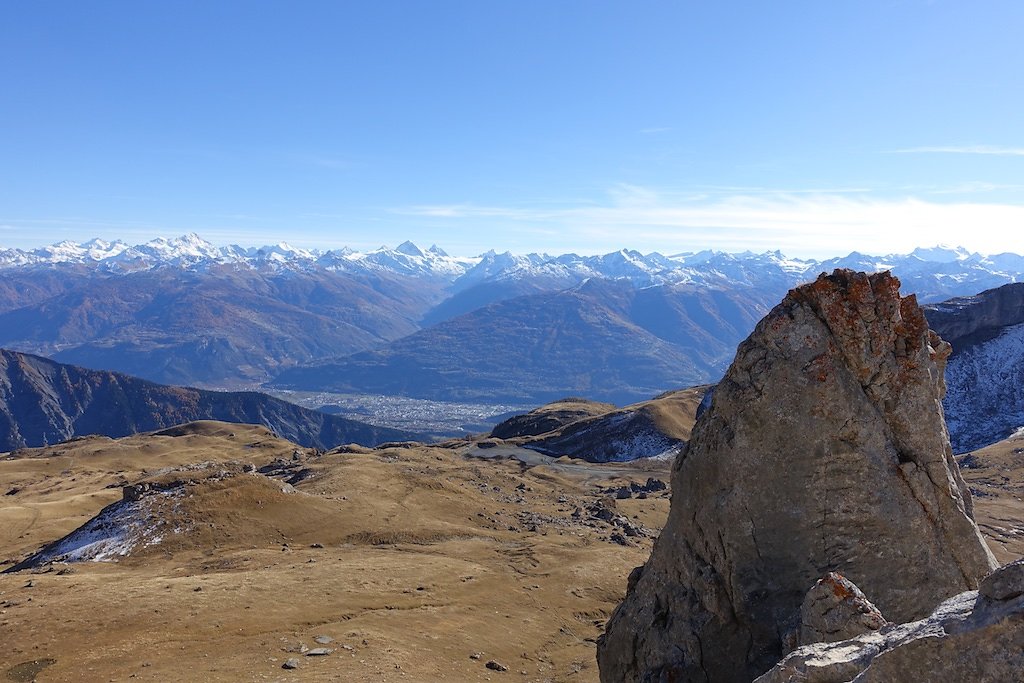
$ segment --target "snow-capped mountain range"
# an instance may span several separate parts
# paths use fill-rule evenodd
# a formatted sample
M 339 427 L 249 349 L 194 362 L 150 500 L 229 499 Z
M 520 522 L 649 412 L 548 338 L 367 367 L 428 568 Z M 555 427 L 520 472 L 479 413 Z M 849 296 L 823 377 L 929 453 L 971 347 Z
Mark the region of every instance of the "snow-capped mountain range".
M 395 248 L 382 247 L 367 253 L 359 253 L 347 248 L 326 251 L 297 248 L 284 242 L 258 247 L 243 247 L 236 245 L 218 247 L 192 233 L 175 238 L 157 238 L 140 245 L 130 245 L 120 240 L 109 242 L 96 238 L 80 244 L 68 241 L 29 251 L 14 248 L 0 249 L 0 268 L 54 266 L 69 264 L 81 264 L 109 273 L 132 272 L 167 267 L 200 270 L 218 265 L 267 270 L 311 270 L 346 271 L 359 269 L 389 271 L 405 274 L 457 277 L 471 267 L 477 259 L 461 259 L 451 257 L 435 246 L 424 251 L 409 241 Z
M 498 253 L 493 250 L 472 258 L 452 257 L 436 246 L 424 249 L 410 242 L 369 251 L 299 249 L 284 243 L 264 247 L 217 246 L 191 234 L 137 245 L 95 239 L 82 243 L 64 242 L 36 250 L 0 249 L 0 347 L 51 357 L 57 361 L 136 375 L 153 381 L 211 388 L 273 387 L 284 390 L 408 396 L 438 401 L 544 403 L 570 394 L 624 404 L 684 386 L 717 381 L 741 341 L 789 288 L 841 266 L 864 271 L 891 270 L 901 279 L 903 293 L 916 293 L 921 302 L 940 302 L 1024 281 L 1024 257 L 1014 254 L 983 255 L 942 246 L 877 257 L 858 253 L 822 261 L 789 258 L 779 252 L 647 254 L 625 249 L 597 256 Z M 940 324 L 944 308 L 932 307 L 928 321 Z M 951 327 L 943 338 L 962 336 Z
M 81 243 L 66 241 L 34 250 L 0 248 L 0 268 L 43 268 L 76 265 L 111 274 L 128 273 L 171 267 L 195 271 L 219 267 L 268 271 L 379 272 L 449 281 L 454 293 L 484 282 L 506 282 L 530 279 L 571 286 L 589 278 L 626 279 L 636 286 L 691 284 L 700 287 L 788 287 L 840 266 L 865 271 L 892 270 L 904 280 L 904 290 L 917 291 L 923 300 L 938 300 L 949 296 L 973 293 L 1002 284 L 1024 280 L 1024 256 L 1011 253 L 984 255 L 956 247 L 941 246 L 917 249 L 910 253 L 874 256 L 857 253 L 821 261 L 790 258 L 778 251 L 731 253 L 708 250 L 667 256 L 656 252 L 646 254 L 627 249 L 596 256 L 497 253 L 493 250 L 475 257 L 452 257 L 435 245 L 425 250 L 409 241 L 392 248 L 384 246 L 364 253 L 347 248 L 332 250 L 301 249 L 283 242 L 260 247 L 216 246 L 193 233 L 174 238 L 159 238 L 134 246 L 121 241 L 108 242 L 97 238 Z

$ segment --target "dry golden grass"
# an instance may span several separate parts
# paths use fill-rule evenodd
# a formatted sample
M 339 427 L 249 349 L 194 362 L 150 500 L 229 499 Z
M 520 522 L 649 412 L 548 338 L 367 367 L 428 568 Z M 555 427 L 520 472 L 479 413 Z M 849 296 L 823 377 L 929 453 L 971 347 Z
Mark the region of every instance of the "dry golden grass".
M 623 594 L 629 571 L 649 556 L 652 538 L 633 539 L 630 547 L 609 542 L 610 526 L 572 513 L 600 500 L 634 522 L 657 531 L 668 513 L 667 495 L 611 501 L 600 490 L 653 476 L 668 481 L 668 463 L 592 465 L 561 458 L 531 468 L 514 460 L 470 458 L 455 448 L 340 449 L 321 455 L 274 437 L 263 428 L 207 422 L 120 440 L 93 437 L 0 459 L 0 561 L 5 567 L 80 526 L 120 495 L 124 482 L 193 480 L 170 520 L 184 530 L 116 562 L 53 565 L 48 571 L 0 575 L 0 679 L 52 681 L 596 681 L 595 640 Z M 1024 452 L 1024 439 L 1013 439 L 975 453 L 976 466 L 963 472 L 975 492 L 976 517 L 999 559 L 1004 562 L 1024 554 Z M 209 478 L 207 470 L 175 471 L 207 461 L 263 466 L 279 460 L 284 476 L 308 470 L 292 491 L 280 479 L 245 473 Z M 304 657 L 300 647 L 318 648 L 317 635 L 333 638 L 329 657 Z M 509 667 L 506 673 L 485 668 L 489 659 Z M 294 656 L 301 668 L 288 672 L 281 665 Z M 680 395 L 683 408 L 694 406 L 694 396 Z M 55 661 L 38 672 L 31 662 Z M 668 416 L 680 420 L 678 405 Z
M 972 490 L 975 509 L 975 517 L 989 545 L 999 562 L 1004 564 L 1024 556 L 1024 436 L 1015 436 L 974 452 L 968 458 L 960 457 L 962 475 Z
M 70 564 L 71 572 L 0 574 L 0 675 L 33 660 L 57 660 L 38 674 L 38 681 L 266 681 L 477 681 L 510 679 L 528 681 L 597 681 L 593 644 L 609 614 L 623 595 L 628 572 L 646 559 L 653 539 L 640 539 L 627 547 L 610 542 L 608 525 L 571 518 L 574 510 L 600 498 L 599 488 L 625 483 L 629 467 L 524 466 L 515 461 L 472 459 L 451 450 L 420 448 L 317 454 L 297 448 L 256 427 L 206 423 L 160 436 L 81 440 L 0 460 L 0 492 L 18 491 L 0 498 L 0 558 L 19 559 L 76 528 L 121 495 L 121 482 L 175 478 L 162 470 L 207 461 L 241 461 L 263 466 L 278 458 L 313 473 L 288 493 L 279 480 L 250 474 L 194 483 L 174 514 L 174 524 L 188 529 L 116 562 Z M 656 529 L 667 514 L 668 498 L 661 496 L 610 502 L 634 521 Z M 318 634 L 334 638 L 329 657 L 306 657 L 296 651 L 303 645 L 314 648 Z M 492 658 L 510 668 L 506 673 L 485 668 Z M 291 656 L 300 659 L 296 672 L 280 668 Z M 636 469 L 635 480 L 643 482 L 653 472 Z

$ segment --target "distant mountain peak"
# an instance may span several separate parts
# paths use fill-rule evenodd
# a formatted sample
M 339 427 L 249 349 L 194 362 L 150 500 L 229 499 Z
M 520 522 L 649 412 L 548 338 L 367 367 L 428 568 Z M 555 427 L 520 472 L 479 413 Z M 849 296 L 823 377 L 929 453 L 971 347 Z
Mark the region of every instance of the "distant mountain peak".
M 928 248 L 919 247 L 913 250 L 910 255 L 925 261 L 939 263 L 950 263 L 967 259 L 973 254 L 963 247 L 944 244 L 939 244 L 935 246 Z
M 425 252 L 412 242 L 408 240 L 395 247 L 395 251 L 409 256 L 422 257 L 426 256 Z
M 405 277 L 427 277 L 455 284 L 457 292 L 482 283 L 534 282 L 526 287 L 571 287 L 585 278 L 624 279 L 641 288 L 661 284 L 681 284 L 719 288 L 735 286 L 790 287 L 819 273 L 841 267 L 869 271 L 893 270 L 905 283 L 931 277 L 934 292 L 927 292 L 924 302 L 964 293 L 969 283 L 978 283 L 978 290 L 1011 281 L 1024 280 L 1024 257 L 1011 253 L 985 256 L 968 252 L 965 248 L 941 244 L 902 255 L 871 256 L 855 251 L 846 256 L 821 261 L 786 257 L 782 250 L 732 253 L 711 249 L 666 255 L 625 248 L 599 255 L 516 253 L 491 249 L 475 257 L 452 257 L 434 243 L 425 250 L 409 239 L 393 248 L 386 246 L 361 253 L 348 248 L 326 251 L 298 248 L 284 241 L 262 247 L 216 246 L 192 232 L 174 238 L 159 237 L 135 246 L 95 238 L 79 244 L 67 241 L 29 251 L 0 248 L 0 269 L 46 267 L 74 264 L 112 274 L 129 274 L 167 267 L 203 272 L 214 265 L 271 272 L 385 273 Z

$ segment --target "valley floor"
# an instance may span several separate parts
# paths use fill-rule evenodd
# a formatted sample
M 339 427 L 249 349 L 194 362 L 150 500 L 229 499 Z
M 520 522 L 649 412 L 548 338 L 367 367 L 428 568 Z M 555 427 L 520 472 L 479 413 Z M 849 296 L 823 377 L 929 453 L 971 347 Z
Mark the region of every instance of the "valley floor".
M 271 390 L 266 393 L 309 409 L 319 410 L 376 425 L 444 437 L 457 437 L 469 434 L 487 432 L 496 424 L 509 415 L 526 412 L 535 406 L 516 403 L 472 403 L 439 401 L 412 398 L 396 395 L 360 394 L 342 394 L 327 392 L 278 391 Z

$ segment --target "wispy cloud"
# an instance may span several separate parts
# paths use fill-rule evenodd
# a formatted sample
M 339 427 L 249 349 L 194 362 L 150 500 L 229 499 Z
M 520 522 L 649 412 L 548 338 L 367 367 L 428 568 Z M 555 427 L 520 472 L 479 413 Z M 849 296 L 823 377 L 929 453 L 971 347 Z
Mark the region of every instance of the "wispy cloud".
M 395 209 L 391 211 L 400 215 L 455 219 L 472 218 L 503 218 L 523 220 L 544 220 L 556 218 L 567 210 L 554 208 L 550 209 L 526 208 L 476 205 L 469 203 L 452 204 L 418 205 Z
M 1007 156 L 1024 156 L 1024 147 L 1017 147 L 986 145 L 947 145 L 945 146 L 925 146 L 891 150 L 887 150 L 887 153 L 898 154 L 953 154 L 976 155 Z
M 803 195 L 863 194 L 873 192 L 871 187 L 834 187 L 812 188 L 779 188 L 752 186 L 710 185 L 698 185 L 697 188 L 711 193 L 729 195 L 767 195 L 778 196 Z
M 940 195 L 965 194 L 974 194 L 1011 191 L 1016 192 L 1024 191 L 1024 185 L 1018 184 L 995 183 L 984 181 L 967 181 L 957 184 L 942 186 L 921 187 L 911 188 L 915 191 L 922 191 L 929 194 Z

